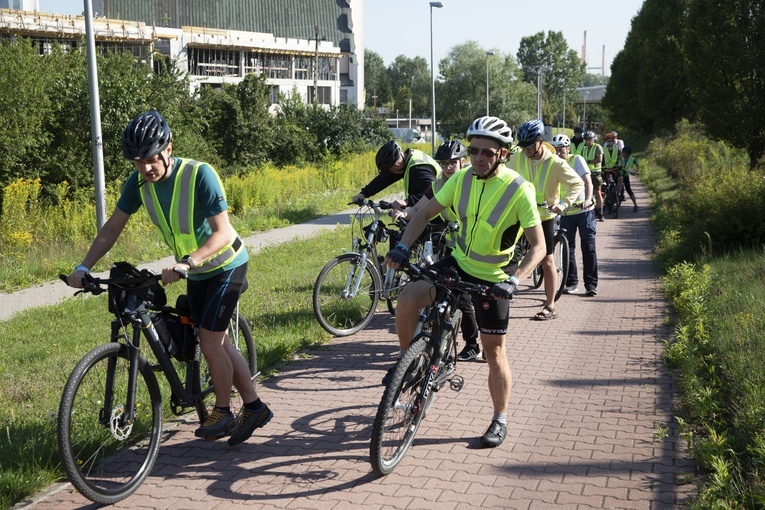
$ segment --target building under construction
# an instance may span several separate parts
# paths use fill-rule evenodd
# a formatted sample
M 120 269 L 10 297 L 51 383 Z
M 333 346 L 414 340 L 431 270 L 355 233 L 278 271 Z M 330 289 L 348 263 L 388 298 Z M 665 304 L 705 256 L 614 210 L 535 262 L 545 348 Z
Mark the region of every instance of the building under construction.
M 188 74 L 193 86 L 219 86 L 223 83 L 238 83 L 248 73 L 264 74 L 272 89 L 272 102 L 276 102 L 278 92 L 290 93 L 295 89 L 305 100 L 327 105 L 353 104 L 363 107 L 363 36 L 362 32 L 363 0 L 261 0 L 254 2 L 227 0 L 143 0 L 93 0 L 93 29 L 97 47 L 103 50 L 108 48 L 132 52 L 136 58 L 148 62 L 164 59 Z M 41 53 L 49 52 L 55 42 L 72 48 L 82 43 L 85 33 L 85 18 L 30 10 L 30 0 L 0 0 L 23 8 L 0 9 L 0 40 L 26 37 L 35 40 Z

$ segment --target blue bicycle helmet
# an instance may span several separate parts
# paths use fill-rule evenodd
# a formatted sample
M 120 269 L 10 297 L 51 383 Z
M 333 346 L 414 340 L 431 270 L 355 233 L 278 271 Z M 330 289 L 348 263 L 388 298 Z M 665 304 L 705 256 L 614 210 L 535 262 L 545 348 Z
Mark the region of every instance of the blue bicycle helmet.
M 518 145 L 525 148 L 530 146 L 539 141 L 543 140 L 545 131 L 543 122 L 539 119 L 534 119 L 524 123 L 519 127 L 517 135 L 518 137 Z
M 435 161 L 449 161 L 466 157 L 467 151 L 463 144 L 456 140 L 448 140 L 439 146 L 434 156 Z
M 136 116 L 126 127 L 122 135 L 122 148 L 124 157 L 131 160 L 141 160 L 151 158 L 166 149 L 172 140 L 172 133 L 166 121 L 158 112 L 152 110 Z

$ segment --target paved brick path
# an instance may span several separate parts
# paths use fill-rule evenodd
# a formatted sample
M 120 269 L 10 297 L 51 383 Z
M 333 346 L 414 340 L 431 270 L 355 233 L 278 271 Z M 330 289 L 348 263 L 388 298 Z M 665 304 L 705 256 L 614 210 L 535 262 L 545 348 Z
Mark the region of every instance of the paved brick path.
M 271 423 L 245 444 L 230 449 L 224 442 L 207 442 L 193 437 L 194 422 L 171 424 L 154 471 L 136 494 L 113 507 L 137 509 L 221 509 L 234 507 L 308 509 L 460 509 L 491 508 L 524 509 L 657 509 L 682 507 L 694 488 L 679 481 L 694 468 L 672 422 L 673 382 L 661 362 L 665 310 L 649 255 L 653 243 L 645 208 L 634 214 L 626 207 L 621 219 L 599 223 L 598 245 L 601 280 L 598 297 L 564 296 L 558 303 L 559 318 L 544 323 L 528 320 L 542 305 L 542 292 L 522 287 L 511 308 L 511 332 L 508 350 L 514 381 L 509 410 L 508 438 L 496 449 L 480 449 L 478 439 L 492 418 L 484 363 L 474 362 L 459 365 L 466 384 L 460 394 L 443 389 L 403 463 L 390 475 L 381 479 L 372 473 L 368 458 L 372 422 L 382 391 L 379 382 L 397 350 L 391 317 L 380 313 L 367 330 L 311 351 L 259 386 L 261 395 L 277 413 Z M 90 503 L 64 483 L 30 503 L 37 509 L 84 508 Z M 648 204 L 648 196 L 638 181 L 635 186 L 640 204 Z

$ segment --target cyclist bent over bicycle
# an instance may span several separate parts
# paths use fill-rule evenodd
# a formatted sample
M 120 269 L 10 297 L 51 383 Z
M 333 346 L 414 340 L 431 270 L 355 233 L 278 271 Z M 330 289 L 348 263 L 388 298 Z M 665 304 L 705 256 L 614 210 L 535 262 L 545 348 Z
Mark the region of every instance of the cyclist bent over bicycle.
M 494 412 L 490 426 L 481 438 L 482 445 L 492 447 L 500 445 L 506 436 L 507 408 L 511 385 L 511 374 L 505 348 L 510 299 L 520 279 L 527 277 L 544 256 L 545 248 L 533 186 L 504 165 L 512 138 L 512 131 L 503 120 L 489 116 L 476 119 L 468 130 L 469 149 L 472 166 L 456 173 L 412 219 L 400 243 L 386 256 L 386 261 L 394 270 L 407 261 L 408 248 L 424 229 L 429 219 L 453 206 L 462 220 L 455 249 L 450 256 L 438 262 L 439 266 L 453 266 L 465 280 L 489 286 L 494 299 L 476 297 L 474 303 L 483 346 L 489 367 L 488 385 Z M 409 283 L 400 296 L 396 317 L 396 325 L 401 351 L 405 351 L 413 337 L 420 309 L 432 301 L 431 285 L 423 281 Z M 531 248 L 517 269 L 510 264 L 521 227 L 525 230 Z
M 198 436 L 218 439 L 230 434 L 229 445 L 238 444 L 248 439 L 256 429 L 265 425 L 274 415 L 267 406 L 261 402 L 252 383 L 249 366 L 240 353 L 227 339 L 227 329 L 240 295 L 248 287 L 246 278 L 248 253 L 229 220 L 225 195 L 220 179 L 212 167 L 204 163 L 172 156 L 172 133 L 164 118 L 155 110 L 137 116 L 125 129 L 122 136 L 123 155 L 134 162 L 136 169 L 128 178 L 114 212 L 97 235 L 83 261 L 67 278 L 69 286 L 81 288 L 83 276 L 111 249 L 132 215 L 143 205 L 176 257 L 176 263 L 162 270 L 162 281 L 165 285 L 179 281 L 180 275 L 172 269 L 181 265 L 189 272 L 187 292 L 192 313 L 199 328 L 200 348 L 208 362 L 216 399 L 215 407 L 206 420 L 194 433 Z M 239 391 L 245 404 L 238 421 L 229 410 L 232 385 Z

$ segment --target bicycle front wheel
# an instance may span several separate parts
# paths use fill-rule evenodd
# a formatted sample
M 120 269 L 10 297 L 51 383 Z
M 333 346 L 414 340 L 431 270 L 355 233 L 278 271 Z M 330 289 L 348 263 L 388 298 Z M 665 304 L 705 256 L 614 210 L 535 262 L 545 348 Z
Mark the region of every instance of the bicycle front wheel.
M 567 239 L 564 234 L 555 237 L 555 241 L 553 255 L 558 281 L 558 288 L 556 292 L 554 300 L 557 301 L 561 296 L 565 288 L 569 272 L 569 247 Z
M 253 381 L 258 374 L 257 357 L 255 342 L 247 320 L 241 313 L 237 313 L 236 320 L 232 318 L 227 331 L 229 343 L 241 354 L 248 366 L 250 375 Z M 207 416 L 207 408 L 214 404 L 214 397 L 212 379 L 207 361 L 201 354 L 199 360 L 199 365 L 200 388 L 206 396 L 203 402 L 197 404 L 197 412 L 200 423 L 204 422 Z M 230 409 L 234 415 L 238 415 L 244 405 L 241 396 L 236 387 L 232 387 L 230 402 Z
M 58 440 L 62 464 L 71 483 L 87 498 L 100 504 L 114 504 L 135 492 L 150 472 L 158 454 L 162 430 L 162 402 L 158 384 L 150 366 L 143 357 L 138 356 L 138 372 L 132 422 L 126 412 L 129 366 L 127 346 L 117 343 L 109 343 L 97 347 L 88 353 L 77 365 L 68 380 L 60 404 L 58 418 Z
M 427 334 L 420 334 L 415 338 L 410 346 L 398 362 L 394 370 L 394 374 L 385 390 L 374 421 L 370 449 L 370 461 L 374 470 L 381 475 L 387 475 L 398 465 L 411 445 L 420 424 L 424 405 L 421 396 L 423 381 L 432 358 L 432 352 Z
M 360 255 L 356 253 L 347 253 L 334 258 L 321 270 L 313 289 L 313 306 L 315 315 L 320 325 L 327 331 L 336 336 L 348 336 L 361 330 L 371 321 L 378 303 L 382 286 L 379 273 L 369 259 L 362 268 Z M 359 279 L 358 293 L 353 294 L 353 287 Z

